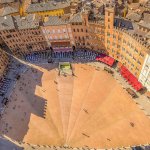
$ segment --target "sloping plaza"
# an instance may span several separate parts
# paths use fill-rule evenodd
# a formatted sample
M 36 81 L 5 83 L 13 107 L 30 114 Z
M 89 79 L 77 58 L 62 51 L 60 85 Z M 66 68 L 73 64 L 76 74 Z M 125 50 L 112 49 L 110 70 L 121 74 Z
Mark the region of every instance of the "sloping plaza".
M 150 120 L 138 106 L 131 97 L 114 78 L 112 75 L 104 71 L 100 68 L 98 69 L 85 63 L 83 64 L 72 63 L 72 69 L 74 72 L 74 76 L 70 75 L 59 75 L 59 63 L 47 64 L 29 64 L 28 69 L 21 76 L 13 90 L 11 97 L 0 123 L 0 132 L 14 140 L 37 145 L 52 145 L 59 146 L 68 145 L 74 147 L 84 147 L 85 145 L 91 148 L 113 148 L 125 146 L 131 146 L 135 145 L 146 144 L 150 142 Z

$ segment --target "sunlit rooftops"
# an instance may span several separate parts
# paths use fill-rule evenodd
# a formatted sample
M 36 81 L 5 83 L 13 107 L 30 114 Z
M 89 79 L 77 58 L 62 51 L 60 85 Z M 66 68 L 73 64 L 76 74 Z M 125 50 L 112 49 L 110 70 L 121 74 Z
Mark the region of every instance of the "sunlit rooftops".
M 10 16 L 6 16 L 4 17 L 0 17 L 0 30 L 7 30 L 14 29 L 15 28 L 12 17 Z
M 15 1 L 17 0 L 0 0 L 0 4 L 7 3 L 17 2 Z
M 68 22 L 65 21 L 61 18 L 57 16 L 48 16 L 50 17 L 45 17 L 43 25 L 46 26 L 54 26 L 67 24 Z
M 4 16 L 15 13 L 19 12 L 19 4 L 16 3 L 16 4 L 12 6 L 10 5 L 4 6 L 4 7 L 0 9 L 0 16 Z
M 70 1 L 68 0 L 69 1 L 61 2 L 51 1 L 39 3 L 31 4 L 30 5 L 27 10 L 27 12 L 39 12 L 53 10 L 64 8 L 70 6 Z
M 34 14 L 30 14 L 24 17 L 20 17 L 18 14 L 18 16 L 14 16 L 13 18 L 14 22 L 16 28 L 21 29 L 26 29 L 35 28 L 39 27 L 39 18 Z

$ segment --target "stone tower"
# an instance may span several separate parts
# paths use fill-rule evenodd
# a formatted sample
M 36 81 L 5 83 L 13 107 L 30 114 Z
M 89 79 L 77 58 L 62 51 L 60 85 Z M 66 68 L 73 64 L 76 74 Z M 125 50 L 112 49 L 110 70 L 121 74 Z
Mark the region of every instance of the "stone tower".
M 115 14 L 114 7 L 111 5 L 106 5 L 105 8 L 105 45 L 108 55 L 109 53 L 110 48 L 111 50 L 111 46 L 112 44 L 111 45 L 113 38 L 112 40 L 112 35 L 114 27 L 114 18 Z

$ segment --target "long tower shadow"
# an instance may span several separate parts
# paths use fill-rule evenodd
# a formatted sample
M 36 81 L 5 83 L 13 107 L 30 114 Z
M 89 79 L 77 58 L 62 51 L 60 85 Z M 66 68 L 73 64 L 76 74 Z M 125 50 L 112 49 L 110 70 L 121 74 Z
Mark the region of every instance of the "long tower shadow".
M 45 115 L 45 111 L 47 107 L 47 100 L 42 97 L 41 97 L 36 94 L 36 90 L 37 86 L 38 86 L 42 87 L 42 83 L 41 81 L 43 74 L 43 72 L 35 68 L 33 68 L 29 66 L 27 71 L 23 74 L 21 76 L 14 88 L 10 97 L 9 102 L 2 117 L 0 121 L 0 133 L 1 135 L 5 135 L 14 140 L 19 141 L 23 141 L 24 138 L 28 131 L 29 127 L 29 125 L 28 127 L 30 121 L 31 115 L 35 115 L 36 116 L 44 119 Z M 41 126 L 38 123 L 37 126 Z

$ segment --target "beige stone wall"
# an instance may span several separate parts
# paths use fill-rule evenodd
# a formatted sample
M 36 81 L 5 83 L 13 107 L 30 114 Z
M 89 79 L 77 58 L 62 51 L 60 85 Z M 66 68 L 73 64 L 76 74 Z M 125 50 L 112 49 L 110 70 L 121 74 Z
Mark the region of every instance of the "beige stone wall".
M 97 51 L 101 51 L 101 50 L 105 52 L 106 53 L 107 53 L 106 50 L 104 42 L 105 42 L 104 26 L 103 23 L 90 22 L 89 25 L 89 31 L 88 29 L 89 38 L 87 40 L 87 45 L 88 45 L 91 47 L 89 48 Z
M 144 62 L 143 65 L 139 78 L 139 81 L 146 87 L 149 92 L 150 92 L 150 55 L 148 54 L 147 54 Z
M 140 74 L 142 67 L 143 64 L 147 53 L 146 48 L 138 41 L 128 34 L 127 33 L 123 33 L 122 42 L 121 50 L 120 53 L 120 57 L 119 61 L 123 62 L 128 69 L 138 78 Z
M 138 78 L 140 74 L 142 67 L 144 61 L 147 53 L 147 50 L 145 46 L 134 38 L 134 37 L 129 34 L 125 32 L 120 30 L 121 29 L 114 29 L 112 33 L 111 31 L 109 36 L 107 35 L 106 47 L 108 50 L 110 56 L 111 56 L 122 63 L 124 65 Z
M 72 31 L 75 42 L 76 47 L 85 47 L 87 44 L 86 40 L 88 35 L 88 30 L 86 26 L 84 25 L 82 24 L 84 23 L 73 23 L 72 26 Z
M 104 31 L 104 23 L 100 23 L 91 21 L 88 21 L 88 14 L 82 14 L 82 18 L 83 22 L 81 24 L 80 22 L 76 23 L 72 23 L 72 31 L 75 42 L 76 47 L 83 48 L 88 48 L 92 50 L 98 51 L 103 50 L 105 50 L 104 39 L 105 38 Z
M 120 28 L 114 28 L 113 24 L 114 20 L 114 13 L 113 8 L 106 8 L 105 15 L 105 46 L 108 52 L 109 56 L 113 57 L 114 58 L 120 62 L 125 66 L 138 78 L 140 74 L 147 52 L 147 48 L 138 40 L 127 31 L 119 29 Z

